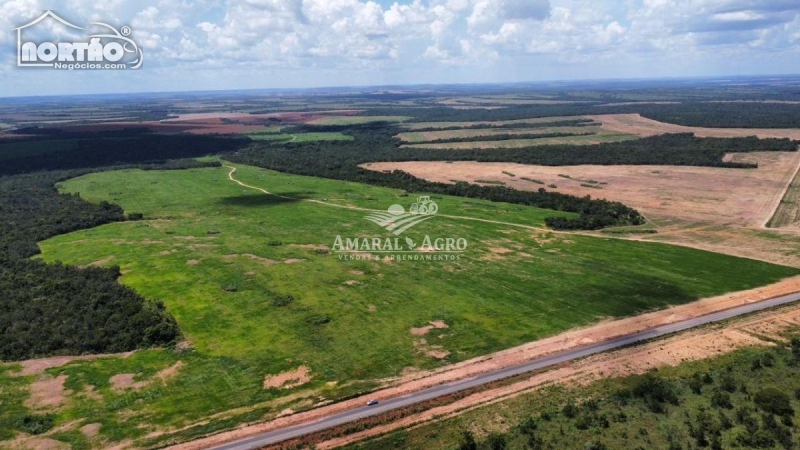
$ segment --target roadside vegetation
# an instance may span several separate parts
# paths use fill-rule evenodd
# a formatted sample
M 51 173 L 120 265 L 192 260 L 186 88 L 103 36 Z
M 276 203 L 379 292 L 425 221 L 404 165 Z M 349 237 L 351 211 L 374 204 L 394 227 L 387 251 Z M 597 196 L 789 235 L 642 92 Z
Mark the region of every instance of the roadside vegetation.
M 354 450 L 422 448 L 431 449 L 588 449 L 718 449 L 737 448 L 760 449 L 795 449 L 800 435 L 797 416 L 800 411 L 800 338 L 795 337 L 772 348 L 756 348 L 746 349 L 712 359 L 658 370 L 642 375 L 604 380 L 588 386 L 550 387 L 487 407 L 483 407 L 407 431 L 400 431 L 372 441 L 345 447 Z

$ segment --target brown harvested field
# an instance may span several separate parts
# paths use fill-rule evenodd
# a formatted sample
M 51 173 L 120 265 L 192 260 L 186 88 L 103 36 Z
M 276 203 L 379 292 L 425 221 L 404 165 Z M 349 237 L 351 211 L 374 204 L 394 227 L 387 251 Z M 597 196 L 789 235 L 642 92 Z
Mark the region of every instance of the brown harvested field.
M 776 209 L 774 215 L 769 221 L 768 226 L 772 228 L 791 228 L 800 230 L 800 166 L 798 166 L 797 171 L 790 185 L 788 186 L 784 195 Z
M 432 408 L 377 427 L 319 443 L 315 448 L 330 449 L 357 442 L 396 430 L 405 429 L 428 422 L 455 416 L 466 411 L 516 397 L 553 384 L 560 384 L 569 386 L 586 385 L 604 379 L 645 373 L 651 369 L 668 366 L 676 366 L 682 363 L 718 356 L 741 348 L 759 346 L 774 346 L 773 340 L 784 341 L 784 334 L 800 327 L 800 307 L 794 306 L 764 312 L 735 321 L 729 325 L 712 325 L 632 347 L 596 355 L 550 370 L 538 373 L 515 383 L 475 393 L 449 404 Z
M 472 182 L 478 180 L 501 181 L 510 187 L 522 190 L 537 190 L 542 186 L 525 180 L 521 177 L 539 180 L 547 184 L 556 184 L 558 192 L 581 196 L 589 195 L 622 202 L 638 209 L 657 224 L 677 218 L 691 222 L 712 222 L 726 225 L 759 226 L 773 214 L 773 200 L 780 196 L 800 162 L 800 152 L 765 152 L 734 155 L 737 161 L 757 161 L 759 169 L 738 169 L 680 166 L 605 166 L 591 165 L 550 167 L 507 163 L 453 162 L 407 162 L 373 163 L 365 168 L 376 171 L 394 170 L 398 169 L 428 180 L 446 182 L 454 179 Z M 591 181 L 598 181 L 597 187 L 585 187 Z M 512 172 L 517 177 L 511 177 L 502 172 Z M 573 179 L 568 179 L 559 175 L 566 175 Z
M 691 127 L 666 123 L 645 118 L 637 114 L 608 114 L 606 115 L 593 115 L 587 117 L 602 124 L 603 129 L 614 132 L 633 134 L 644 137 L 670 133 L 693 133 L 698 137 L 741 137 L 756 136 L 760 138 L 788 138 L 800 141 L 800 129 L 771 129 L 719 128 L 713 128 Z
M 624 319 L 605 321 L 586 328 L 576 329 L 562 334 L 463 362 L 427 371 L 410 371 L 398 378 L 383 380 L 385 388 L 367 395 L 278 418 L 269 422 L 252 425 L 194 441 L 176 445 L 168 448 L 175 450 L 203 449 L 256 434 L 323 418 L 335 413 L 362 407 L 369 398 L 380 400 L 397 397 L 426 388 L 474 376 L 488 371 L 519 364 L 561 351 L 634 333 L 646 329 L 712 313 L 740 305 L 760 301 L 800 290 L 800 275 L 762 288 L 724 295 Z M 573 364 L 578 365 L 585 361 L 612 357 L 622 352 L 634 352 L 629 361 L 638 361 L 639 367 L 645 367 L 652 354 L 635 352 L 639 346 L 589 358 Z M 735 347 L 723 341 L 714 343 L 709 338 L 697 338 L 692 341 L 711 349 L 731 349 Z M 499 392 L 483 391 L 479 400 L 471 395 L 472 403 L 456 403 L 464 407 L 486 402 L 503 395 Z M 679 344 L 686 333 L 668 339 L 675 339 L 677 344 L 666 347 L 666 356 L 654 360 L 658 362 L 665 361 L 670 353 L 680 351 L 685 353 L 688 346 Z M 762 328 L 800 320 L 794 315 L 787 321 L 766 320 L 758 321 L 759 330 L 766 331 Z M 617 366 L 620 370 L 625 368 L 624 361 L 604 361 L 603 367 Z M 550 371 L 552 375 L 545 378 L 554 381 L 565 377 L 566 373 Z M 704 357 L 707 350 L 694 349 L 695 358 Z M 523 385 L 517 392 L 532 388 L 537 385 Z M 572 369 L 576 377 L 583 372 Z M 795 308 L 796 314 L 800 315 L 800 309 Z M 756 314 L 751 320 L 762 317 Z M 614 372 L 606 368 L 606 374 Z M 655 342 L 663 345 L 665 340 Z
M 554 116 L 552 117 L 525 119 L 521 119 L 502 121 L 487 121 L 465 122 L 425 122 L 404 124 L 403 128 L 410 130 L 414 130 L 430 128 L 448 128 L 459 127 L 461 128 L 480 125 L 489 127 L 494 126 L 510 125 L 524 123 L 534 124 L 556 122 L 566 120 L 571 120 L 586 119 L 585 117 L 577 116 Z
M 554 127 L 523 129 L 504 129 L 492 128 L 470 129 L 453 130 L 422 132 L 411 132 L 401 133 L 396 136 L 404 142 L 413 143 L 426 142 L 449 139 L 468 138 L 482 136 L 533 134 L 567 133 L 574 134 L 595 134 L 601 131 L 600 127 L 588 126 L 584 127 Z
M 462 97 L 452 98 L 437 102 L 439 104 L 449 106 L 474 105 L 545 105 L 566 104 L 589 103 L 585 101 L 542 99 L 518 98 L 511 96 L 488 96 L 484 97 Z
M 403 147 L 412 148 L 439 149 L 458 149 L 462 150 L 475 149 L 523 148 L 527 147 L 536 146 L 569 144 L 574 145 L 595 145 L 607 142 L 617 142 L 638 139 L 635 135 L 611 132 L 602 130 L 596 134 L 579 135 L 549 138 L 529 139 L 514 139 L 494 141 L 457 142 L 449 143 L 427 143 L 403 145 Z M 580 134 L 580 128 L 571 128 Z M 411 133 L 414 134 L 423 134 L 421 133 Z
M 513 188 L 533 191 L 554 183 L 556 192 L 620 201 L 642 212 L 655 227 L 657 234 L 639 234 L 619 235 L 632 239 L 665 242 L 792 266 L 800 267 L 800 241 L 790 226 L 780 232 L 767 231 L 763 226 L 772 215 L 800 163 L 800 152 L 759 152 L 730 155 L 734 161 L 759 163 L 759 169 L 739 169 L 673 166 L 570 166 L 554 167 L 534 166 L 511 163 L 445 162 L 414 162 L 374 163 L 362 167 L 377 171 L 398 169 L 428 180 L 449 183 L 453 180 L 474 181 L 500 181 Z M 543 184 L 527 181 L 523 177 L 539 181 Z M 513 177 L 502 172 L 514 173 Z

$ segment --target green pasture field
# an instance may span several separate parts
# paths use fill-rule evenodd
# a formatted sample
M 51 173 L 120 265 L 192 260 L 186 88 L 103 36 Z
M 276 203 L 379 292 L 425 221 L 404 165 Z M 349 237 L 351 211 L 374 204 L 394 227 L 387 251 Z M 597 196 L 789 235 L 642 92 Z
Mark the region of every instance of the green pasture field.
M 67 441 L 79 448 L 99 448 L 128 439 L 141 446 L 157 446 L 189 439 L 246 422 L 271 419 L 287 408 L 303 410 L 324 399 L 333 400 L 377 387 L 380 379 L 399 375 L 410 367 L 430 369 L 518 345 L 611 317 L 621 317 L 719 294 L 761 286 L 798 273 L 796 269 L 675 246 L 551 232 L 541 229 L 545 217 L 562 214 L 535 208 L 454 197 L 432 197 L 439 205 L 439 216 L 417 225 L 402 236 L 420 242 L 424 236 L 466 238 L 470 245 L 458 261 L 345 261 L 329 250 L 336 237 L 394 237 L 365 218 L 370 209 L 385 211 L 392 204 L 410 205 L 418 194 L 345 182 L 297 176 L 237 165 L 236 180 L 289 198 L 270 196 L 230 181 L 228 167 L 174 171 L 121 171 L 91 174 L 59 184 L 60 191 L 78 193 L 91 202 L 109 201 L 122 205 L 127 212 L 144 212 L 145 221 L 111 224 L 50 239 L 41 243 L 44 261 L 78 265 L 120 265 L 121 282 L 149 298 L 162 300 L 177 320 L 191 348 L 138 351 L 129 356 L 73 362 L 63 367 L 46 369 L 45 376 L 67 375 L 65 403 L 54 412 L 56 427 L 83 418 L 102 424 L 98 438 L 87 438 L 73 426 L 48 437 Z M 0 367 L 0 441 L 13 435 L 20 414 L 44 414 L 25 405 L 27 386 L 43 376 L 13 377 L 14 364 Z M 304 366 L 310 367 L 311 381 L 293 389 L 263 389 L 264 377 Z M 148 384 L 135 389 L 114 389 L 109 378 L 127 373 Z M 443 320 L 449 328 L 432 329 L 423 342 L 410 329 Z M 181 362 L 173 377 L 161 382 L 154 374 Z

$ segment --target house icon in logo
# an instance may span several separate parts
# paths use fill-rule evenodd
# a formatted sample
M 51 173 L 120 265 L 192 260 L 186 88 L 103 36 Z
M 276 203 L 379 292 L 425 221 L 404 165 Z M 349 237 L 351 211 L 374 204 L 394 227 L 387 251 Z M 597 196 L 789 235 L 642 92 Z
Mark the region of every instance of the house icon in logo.
M 86 29 L 70 23 L 49 10 L 36 19 L 13 30 L 17 32 L 18 53 L 17 67 L 49 67 L 55 69 L 106 69 L 111 70 L 140 68 L 143 62 L 143 51 L 130 36 L 132 31 L 128 25 L 118 29 L 111 25 L 101 22 L 91 22 L 96 31 L 92 34 L 84 33 L 82 37 L 69 40 L 34 42 L 24 37 L 24 31 L 50 19 L 60 28 L 66 27 L 68 32 L 74 32 L 69 29 L 86 31 Z
M 36 44 L 32 43 L 22 43 L 22 31 L 39 23 L 48 18 L 51 18 L 65 25 L 65 26 L 80 30 L 84 30 L 84 28 L 79 27 L 68 22 L 49 10 L 48 10 L 38 18 L 25 25 L 12 29 L 17 32 L 18 49 L 17 53 L 18 59 L 18 66 L 39 67 L 53 67 L 54 63 L 29 63 L 23 64 L 23 51 L 31 51 L 32 46 L 35 52 Z

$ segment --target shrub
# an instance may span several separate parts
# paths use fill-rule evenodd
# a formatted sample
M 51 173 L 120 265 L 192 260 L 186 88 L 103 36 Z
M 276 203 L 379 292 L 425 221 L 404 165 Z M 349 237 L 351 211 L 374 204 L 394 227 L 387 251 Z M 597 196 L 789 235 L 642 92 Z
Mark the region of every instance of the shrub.
M 754 398 L 754 402 L 761 410 L 782 416 L 785 415 L 791 415 L 794 413 L 789 396 L 785 393 L 775 388 L 764 388 L 755 394 Z
M 29 434 L 36 435 L 42 434 L 52 429 L 55 423 L 55 416 L 48 414 L 43 415 L 26 415 L 17 420 L 16 427 L 17 428 L 22 431 Z

